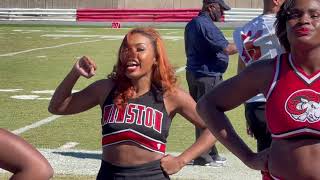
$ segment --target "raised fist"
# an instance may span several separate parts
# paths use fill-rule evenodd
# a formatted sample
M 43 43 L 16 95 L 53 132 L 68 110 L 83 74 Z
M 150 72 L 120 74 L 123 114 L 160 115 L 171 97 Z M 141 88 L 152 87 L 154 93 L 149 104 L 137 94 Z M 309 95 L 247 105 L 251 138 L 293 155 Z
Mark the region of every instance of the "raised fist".
M 84 56 L 83 56 L 75 63 L 74 68 L 80 75 L 86 77 L 86 78 L 90 78 L 95 75 L 95 72 L 97 68 L 95 62 L 88 57 Z

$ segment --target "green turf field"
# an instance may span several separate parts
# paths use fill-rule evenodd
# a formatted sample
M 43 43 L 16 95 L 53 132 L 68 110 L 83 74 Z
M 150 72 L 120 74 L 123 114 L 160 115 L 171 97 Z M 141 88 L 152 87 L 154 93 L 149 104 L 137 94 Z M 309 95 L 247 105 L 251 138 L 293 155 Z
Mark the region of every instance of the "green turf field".
M 97 80 L 105 77 L 110 72 L 115 61 L 117 52 L 121 39 L 128 29 L 109 29 L 101 27 L 60 26 L 0 25 L 0 112 L 1 116 L 0 127 L 13 131 L 21 130 L 21 136 L 38 148 L 56 149 L 69 142 L 79 143 L 73 149 L 90 150 L 100 150 L 100 111 L 99 106 L 81 114 L 58 117 L 53 117 L 47 110 L 48 103 L 54 89 L 65 76 L 74 64 L 76 58 L 85 55 L 92 57 L 98 65 L 97 75 L 89 80 L 81 78 L 74 89 L 78 90 Z M 180 116 L 175 116 L 168 140 L 168 151 L 180 152 L 194 142 L 194 127 Z M 178 69 L 185 65 L 183 29 L 158 29 L 164 38 L 166 46 L 171 63 Z M 243 112 L 243 106 L 227 113 L 235 128 L 249 145 L 255 150 L 255 141 L 246 134 L 245 122 Z M 230 57 L 230 65 L 224 77 L 226 79 L 236 74 L 237 55 Z M 51 117 L 55 119 L 52 121 L 24 131 L 20 129 Z M 177 73 L 181 87 L 187 90 L 187 86 L 185 78 L 185 71 Z M 226 37 L 232 37 L 232 30 L 224 30 Z M 219 144 L 218 147 L 222 153 L 228 151 Z

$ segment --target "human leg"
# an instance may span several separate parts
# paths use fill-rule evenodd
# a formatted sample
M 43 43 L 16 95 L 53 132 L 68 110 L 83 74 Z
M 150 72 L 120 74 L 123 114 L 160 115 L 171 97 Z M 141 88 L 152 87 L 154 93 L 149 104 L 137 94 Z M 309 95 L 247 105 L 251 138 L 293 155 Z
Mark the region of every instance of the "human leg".
M 187 71 L 186 74 L 186 78 L 188 85 L 190 94 L 196 102 L 197 102 L 203 93 L 203 88 L 201 84 L 197 79 L 192 73 Z M 209 151 L 205 153 L 204 153 L 195 159 L 193 164 L 196 165 L 204 165 L 212 162 L 213 161 L 210 155 L 209 154 L 210 151 Z M 202 129 L 197 127 L 195 127 L 195 138 L 198 139 L 202 132 Z
M 200 91 L 199 95 L 199 99 L 205 94 L 212 90 L 215 86 L 222 82 L 223 80 L 222 76 L 216 76 L 214 77 L 202 77 L 198 79 L 200 85 L 199 86 L 201 90 Z M 222 163 L 222 164 L 226 162 L 226 158 L 219 155 L 218 151 L 215 145 L 210 149 L 209 155 L 210 155 L 214 162 L 218 163 Z
M 13 176 L 9 179 L 14 180 L 43 180 L 50 179 L 53 175 L 53 170 L 48 162 L 34 147 L 18 136 L 4 129 L 0 129 L 0 167 L 13 173 Z
M 265 115 L 265 102 L 252 102 L 250 103 L 246 103 L 245 106 L 245 114 L 246 120 L 250 130 L 257 142 L 257 151 L 259 152 L 265 149 L 270 147 L 272 139 L 267 127 Z M 262 176 L 262 180 L 275 180 L 278 178 L 274 178 L 268 171 L 263 171 L 261 172 Z
M 187 71 L 186 72 L 186 78 L 188 86 L 189 92 L 189 93 L 196 103 L 198 99 L 198 94 L 199 94 L 198 90 L 198 86 L 197 83 L 196 78 L 191 72 Z
M 188 72 L 186 72 L 186 78 L 188 83 L 189 91 L 190 94 L 196 102 L 206 93 L 210 91 L 214 86 L 222 81 L 222 77 L 195 77 L 192 73 Z M 197 165 L 206 165 L 221 166 L 221 163 L 224 163 L 226 160 L 226 158 L 219 156 L 218 151 L 215 145 L 206 153 L 204 153 L 200 156 L 194 160 L 194 164 Z M 200 128 L 195 127 L 195 138 L 198 139 L 202 132 L 202 129 Z M 219 163 L 220 164 L 215 164 L 215 163 Z
M 272 139 L 267 127 L 265 113 L 265 102 L 253 102 L 245 104 L 245 114 L 246 120 L 250 129 L 257 141 L 257 151 L 259 152 L 269 147 L 270 147 Z

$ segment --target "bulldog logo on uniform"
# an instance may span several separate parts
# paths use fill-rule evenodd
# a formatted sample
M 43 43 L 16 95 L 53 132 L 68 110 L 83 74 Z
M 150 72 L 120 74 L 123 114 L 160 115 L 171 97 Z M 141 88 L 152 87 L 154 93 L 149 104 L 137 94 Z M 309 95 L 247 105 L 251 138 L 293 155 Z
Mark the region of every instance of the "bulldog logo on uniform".
M 303 89 L 295 92 L 290 95 L 285 104 L 285 109 L 292 119 L 296 121 L 301 122 L 315 123 L 319 121 L 320 121 L 320 93 L 310 89 Z

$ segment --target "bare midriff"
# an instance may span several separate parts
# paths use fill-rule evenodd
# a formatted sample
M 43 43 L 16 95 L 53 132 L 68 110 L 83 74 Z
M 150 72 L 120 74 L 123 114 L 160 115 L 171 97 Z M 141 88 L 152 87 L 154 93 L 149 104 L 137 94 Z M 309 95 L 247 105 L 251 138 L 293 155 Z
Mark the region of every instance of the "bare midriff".
M 268 166 L 270 173 L 274 176 L 280 177 L 286 180 L 320 180 L 320 169 L 319 171 L 320 163 L 320 139 L 305 137 L 307 138 L 292 139 L 284 140 L 273 140 L 270 150 L 270 154 L 268 162 Z
M 131 142 L 123 142 L 121 143 L 103 147 L 103 151 L 102 158 L 103 160 L 115 165 L 122 166 L 131 166 L 144 164 L 150 162 L 161 159 L 164 155 L 159 153 L 150 151 L 142 147 L 135 143 Z

